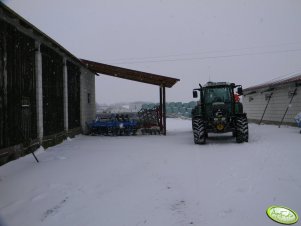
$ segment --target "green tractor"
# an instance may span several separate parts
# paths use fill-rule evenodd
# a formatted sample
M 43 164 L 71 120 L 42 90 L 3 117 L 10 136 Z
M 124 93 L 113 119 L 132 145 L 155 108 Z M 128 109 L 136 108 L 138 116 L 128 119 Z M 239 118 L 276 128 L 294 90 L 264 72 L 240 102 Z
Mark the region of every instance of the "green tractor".
M 209 133 L 223 133 L 232 132 L 233 137 L 235 137 L 237 143 L 248 142 L 248 122 L 246 114 L 243 111 L 243 105 L 239 102 L 239 98 L 238 96 L 243 94 L 242 87 L 241 85 L 235 85 L 234 83 L 218 82 L 208 82 L 207 84 L 198 88 L 193 90 L 193 97 L 198 99 L 198 93 L 200 93 L 200 99 L 196 107 L 192 111 L 192 125 L 195 144 L 205 144 Z M 236 88 L 236 93 L 233 92 Z

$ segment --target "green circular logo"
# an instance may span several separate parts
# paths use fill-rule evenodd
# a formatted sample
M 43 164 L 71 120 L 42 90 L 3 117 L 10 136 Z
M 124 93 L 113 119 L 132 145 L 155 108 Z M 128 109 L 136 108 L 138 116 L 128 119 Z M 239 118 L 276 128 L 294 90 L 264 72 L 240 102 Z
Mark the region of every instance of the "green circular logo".
M 288 225 L 296 223 L 298 220 L 298 216 L 296 212 L 289 208 L 281 206 L 272 206 L 268 208 L 266 212 L 269 217 L 270 218 L 276 222 Z

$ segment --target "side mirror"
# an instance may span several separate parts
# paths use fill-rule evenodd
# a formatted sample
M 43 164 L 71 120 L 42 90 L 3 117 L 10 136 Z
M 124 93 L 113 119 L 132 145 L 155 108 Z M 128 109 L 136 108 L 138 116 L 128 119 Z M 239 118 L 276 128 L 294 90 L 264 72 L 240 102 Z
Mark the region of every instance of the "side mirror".
M 193 93 L 193 98 L 197 98 L 198 96 L 198 94 L 196 90 L 194 90 Z
M 237 93 L 240 95 L 243 95 L 243 92 L 242 87 L 238 87 L 237 89 Z

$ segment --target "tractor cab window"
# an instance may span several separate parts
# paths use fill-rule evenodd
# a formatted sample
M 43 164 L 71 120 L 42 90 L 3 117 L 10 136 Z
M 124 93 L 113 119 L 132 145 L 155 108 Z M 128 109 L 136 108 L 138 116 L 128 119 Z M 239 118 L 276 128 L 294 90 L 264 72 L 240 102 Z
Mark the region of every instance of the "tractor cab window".
M 231 100 L 230 94 L 230 90 L 229 87 L 211 87 L 213 88 L 208 88 L 204 89 L 204 96 L 205 104 L 211 104 L 216 102 L 220 102 L 229 103 Z

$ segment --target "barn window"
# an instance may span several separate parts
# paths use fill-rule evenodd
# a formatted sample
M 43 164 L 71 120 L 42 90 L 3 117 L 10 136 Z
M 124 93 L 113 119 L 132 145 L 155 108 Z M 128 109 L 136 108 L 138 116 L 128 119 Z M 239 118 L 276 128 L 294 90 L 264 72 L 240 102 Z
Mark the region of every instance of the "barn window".
M 253 101 L 255 99 L 253 97 L 249 96 L 249 102 Z

